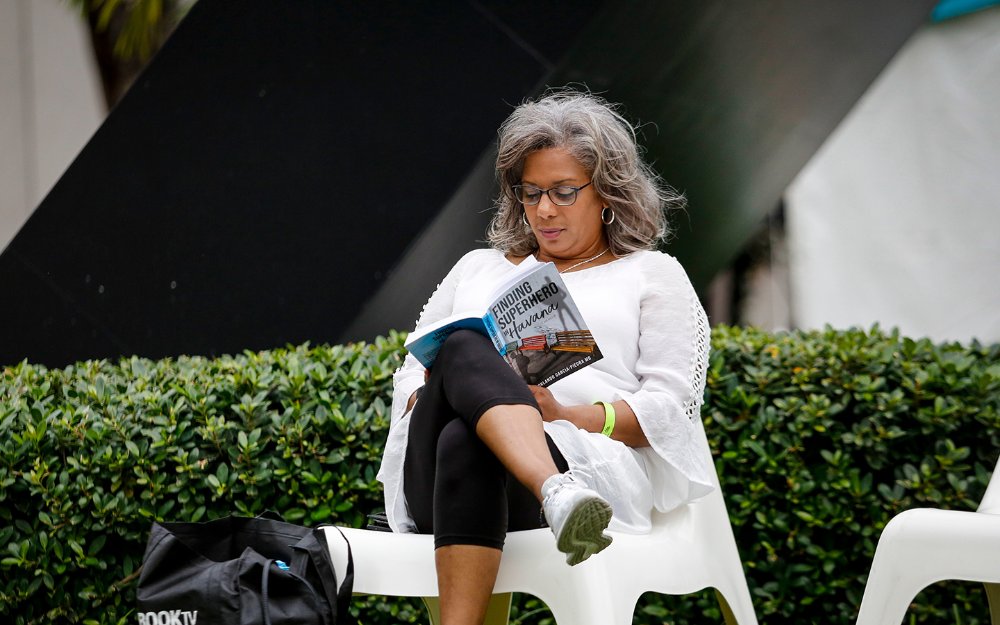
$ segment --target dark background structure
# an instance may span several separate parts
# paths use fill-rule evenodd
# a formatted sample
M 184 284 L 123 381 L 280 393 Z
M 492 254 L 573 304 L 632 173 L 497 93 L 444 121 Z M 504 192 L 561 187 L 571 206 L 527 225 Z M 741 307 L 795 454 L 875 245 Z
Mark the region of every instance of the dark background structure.
M 293 343 L 368 339 L 391 328 L 409 329 L 429 293 L 458 256 L 481 243 L 494 191 L 492 161 L 496 128 L 515 104 L 552 86 L 577 83 L 625 105 L 626 116 L 642 123 L 643 142 L 660 173 L 689 197 L 690 209 L 674 217 L 676 236 L 665 249 L 682 260 L 699 291 L 740 251 L 765 216 L 779 204 L 783 190 L 935 5 L 931 0 L 848 0 L 832 3 L 768 0 L 648 2 L 583 1 L 572 3 L 487 0 L 441 3 L 200 0 L 0 257 L 0 365 L 25 359 L 55 366 L 86 358 L 226 353 Z

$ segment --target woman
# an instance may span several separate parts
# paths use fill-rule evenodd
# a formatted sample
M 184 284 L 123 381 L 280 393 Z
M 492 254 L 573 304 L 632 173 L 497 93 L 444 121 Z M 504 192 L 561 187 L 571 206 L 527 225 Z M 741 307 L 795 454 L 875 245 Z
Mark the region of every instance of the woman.
M 492 289 L 520 263 L 552 262 L 556 265 L 600 348 L 604 358 L 546 388 L 526 385 L 496 353 L 489 340 L 469 331 L 452 334 L 428 373 L 411 356 L 395 375 L 391 426 L 379 478 L 385 485 L 388 518 L 394 531 L 434 533 L 442 623 L 449 625 L 481 623 L 494 585 L 506 531 L 541 527 L 540 508 L 570 566 L 582 561 L 612 542 L 604 529 L 640 533 L 650 530 L 652 509 L 666 511 L 710 491 L 710 471 L 694 448 L 694 419 L 699 418 L 707 363 L 709 330 L 706 317 L 684 271 L 674 259 L 653 249 L 665 234 L 664 209 L 681 205 L 684 200 L 665 187 L 639 156 L 633 127 L 600 97 L 561 90 L 517 107 L 500 129 L 496 169 L 501 191 L 489 233 L 491 249 L 474 250 L 457 262 L 427 302 L 417 328 L 455 312 L 482 308 Z

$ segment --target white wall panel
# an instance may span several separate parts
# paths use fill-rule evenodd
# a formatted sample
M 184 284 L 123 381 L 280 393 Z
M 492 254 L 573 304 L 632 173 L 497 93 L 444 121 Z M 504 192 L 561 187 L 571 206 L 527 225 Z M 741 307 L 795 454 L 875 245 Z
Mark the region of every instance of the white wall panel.
M 907 336 L 929 336 L 936 340 L 1000 340 L 1000 34 L 1000 7 L 923 28 L 902 50 L 794 182 L 786 195 L 793 317 L 798 327 L 883 325 L 899 327 Z
M 98 73 L 91 50 L 87 29 L 80 15 L 58 0 L 0 0 L 0 251 L 6 246 L 96 130 L 106 114 Z

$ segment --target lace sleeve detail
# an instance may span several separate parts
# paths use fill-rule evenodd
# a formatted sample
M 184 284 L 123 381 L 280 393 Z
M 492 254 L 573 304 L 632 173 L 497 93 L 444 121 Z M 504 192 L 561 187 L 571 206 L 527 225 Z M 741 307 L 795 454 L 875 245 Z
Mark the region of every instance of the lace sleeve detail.
M 700 301 L 692 291 L 689 297 L 690 318 L 694 321 L 695 331 L 692 337 L 692 352 L 688 378 L 689 395 L 684 404 L 684 411 L 689 419 L 700 418 L 700 411 L 703 404 L 709 358 L 710 336 L 710 330 L 708 320 Z

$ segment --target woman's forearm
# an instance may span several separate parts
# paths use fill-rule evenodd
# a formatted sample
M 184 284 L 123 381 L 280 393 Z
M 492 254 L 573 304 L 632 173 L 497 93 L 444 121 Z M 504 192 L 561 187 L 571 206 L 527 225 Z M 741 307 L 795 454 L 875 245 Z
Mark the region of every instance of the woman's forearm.
M 615 423 L 611 438 L 634 448 L 649 446 L 649 443 L 639 424 L 637 417 L 627 402 L 619 400 L 611 403 L 615 411 Z M 562 418 L 566 419 L 578 427 L 589 432 L 602 432 L 606 419 L 606 413 L 603 404 L 586 404 L 580 405 L 565 406 Z

